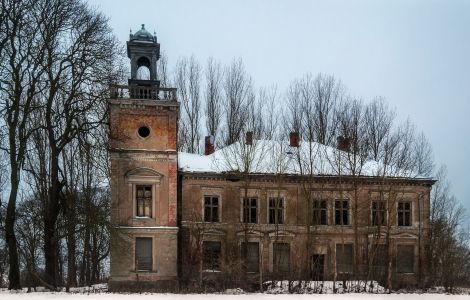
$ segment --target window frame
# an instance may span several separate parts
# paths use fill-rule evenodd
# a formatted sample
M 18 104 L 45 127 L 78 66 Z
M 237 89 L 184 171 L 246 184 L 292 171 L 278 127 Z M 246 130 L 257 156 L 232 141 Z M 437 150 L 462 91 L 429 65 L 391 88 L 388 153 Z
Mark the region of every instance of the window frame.
M 202 263 L 201 267 L 203 272 L 221 272 L 222 258 L 222 243 L 221 241 L 213 240 L 204 240 L 202 243 Z M 214 268 L 214 264 L 211 260 L 210 264 L 210 268 L 206 268 L 208 263 L 206 259 L 206 250 L 204 246 L 205 245 L 210 244 L 208 243 L 217 244 L 219 248 L 219 251 L 217 259 L 217 263 L 215 264 L 216 268 Z
M 149 272 L 153 272 L 154 270 L 154 257 L 153 259 L 154 251 L 154 241 L 153 237 L 143 236 L 136 236 L 134 240 L 135 244 L 134 245 L 134 268 L 135 272 L 144 272 L 142 273 Z M 139 269 L 137 255 L 138 257 L 138 249 L 137 251 L 138 245 L 137 247 L 139 239 L 140 240 L 150 240 L 150 269 Z
M 320 198 L 316 198 L 312 200 L 312 217 L 311 224 L 315 226 L 325 226 L 329 225 L 328 214 L 329 209 L 328 208 L 328 200 L 326 199 Z M 323 225 L 322 218 L 323 220 L 322 215 L 324 214 L 325 219 L 325 223 Z M 316 222 L 318 221 L 317 215 L 318 213 L 320 222 Z M 322 203 L 324 203 L 326 207 L 322 207 Z M 317 203 L 321 203 L 318 206 Z
M 221 221 L 221 200 L 219 195 L 211 195 L 205 194 L 203 197 L 203 218 L 204 222 L 211 223 L 220 223 Z M 206 198 L 210 198 L 210 203 L 208 206 L 210 209 L 210 218 L 206 219 Z M 217 214 L 217 220 L 214 221 L 214 208 L 216 208 Z M 215 206 L 214 207 L 213 200 L 217 198 L 217 205 Z
M 272 245 L 272 252 L 271 271 L 276 274 L 286 274 L 291 272 L 292 270 L 292 250 L 291 243 L 286 241 L 274 241 L 276 242 L 272 242 L 271 247 Z M 288 247 L 289 252 L 289 256 L 287 260 L 288 266 L 288 270 L 279 270 L 278 268 L 279 266 L 275 263 L 277 258 L 276 245 L 279 245 L 277 244 L 283 245 L 287 245 Z
M 351 222 L 350 206 L 350 202 L 349 198 L 345 199 L 338 198 L 334 200 L 334 225 L 337 226 L 350 226 Z M 337 201 L 341 203 L 341 207 L 339 208 L 340 214 L 340 218 L 341 222 L 339 224 L 337 221 L 336 217 L 336 213 L 338 209 L 336 205 Z M 347 224 L 344 224 L 344 212 L 346 211 Z M 346 208 L 344 208 L 344 202 L 348 203 Z
M 259 222 L 259 198 L 254 196 L 249 196 L 245 197 L 242 197 L 242 222 L 246 224 L 258 224 Z M 256 205 L 254 208 L 251 204 L 251 200 L 255 200 Z M 255 222 L 250 222 L 252 221 L 253 213 L 253 208 L 255 211 L 254 215 L 255 219 Z M 249 205 L 245 205 L 245 201 L 247 201 Z M 246 214 L 247 210 L 249 212 L 247 216 Z M 249 219 L 249 221 L 246 220 Z
M 243 261 L 243 263 L 246 268 L 246 272 L 251 273 L 259 273 L 260 271 L 260 265 L 261 261 L 260 260 L 261 256 L 260 254 L 261 250 L 261 245 L 260 241 L 253 241 L 247 240 L 249 241 L 242 241 L 240 244 L 240 257 Z M 243 248 L 245 243 L 250 244 L 257 244 L 257 257 L 256 270 L 250 270 L 248 267 L 249 264 L 246 263 L 249 249 L 247 245 L 247 250 L 246 257 L 243 252 L 244 250 Z
M 267 223 L 271 225 L 281 225 L 285 224 L 285 197 L 283 196 L 269 196 L 267 200 L 267 204 L 268 208 L 267 212 Z M 281 210 L 280 214 L 281 220 L 281 222 L 271 222 L 271 211 L 273 210 L 275 214 L 274 217 L 276 217 L 276 213 L 277 214 L 279 218 L 279 212 L 276 212 L 280 209 Z M 275 200 L 277 202 L 274 204 L 278 204 L 277 201 L 281 200 L 282 205 L 281 206 L 275 205 L 275 207 L 271 208 L 271 200 Z
M 410 200 L 406 200 L 404 199 L 397 202 L 397 227 L 411 227 L 413 223 L 413 202 Z M 409 215 L 409 225 L 406 225 L 406 217 L 405 219 L 407 212 Z M 405 204 L 409 204 L 409 209 L 404 208 L 406 207 L 400 208 L 400 204 L 404 204 L 402 205 L 405 206 Z M 404 225 L 400 225 L 400 217 L 402 218 L 403 222 Z
M 335 270 L 337 274 L 351 274 L 353 273 L 354 263 L 354 259 L 355 257 L 354 252 L 355 250 L 354 243 L 350 242 L 347 242 L 343 243 L 336 243 L 335 246 Z M 339 270 L 338 269 L 338 246 L 343 248 L 345 246 L 351 247 L 351 264 L 348 264 L 350 270 L 345 271 Z M 341 265 L 345 265 L 347 264 L 343 264 Z
M 388 216 L 387 201 L 385 200 L 373 200 L 371 201 L 370 212 L 370 225 L 374 227 L 382 226 L 386 226 L 388 223 Z M 380 213 L 381 211 L 382 216 L 380 224 L 376 223 L 377 219 L 377 214 Z M 380 205 L 383 205 L 382 209 L 378 209 Z M 376 204 L 376 206 L 374 209 L 374 204 Z
M 397 244 L 396 247 L 395 266 L 395 272 L 398 274 L 415 274 L 416 272 L 416 267 L 415 269 L 416 261 L 416 248 L 417 248 L 415 244 L 409 244 L 403 243 L 405 244 Z M 407 247 L 412 248 L 412 261 L 411 270 L 413 271 L 409 272 L 408 270 L 402 271 L 404 270 L 399 270 L 400 264 L 399 266 L 398 260 L 399 262 L 399 248 L 401 247 Z
M 153 207 L 154 193 L 154 189 L 152 184 L 135 184 L 135 203 L 136 205 L 135 210 L 136 212 L 135 217 L 138 218 L 153 218 Z M 140 187 L 144 189 L 144 194 L 142 198 L 143 204 L 143 215 L 139 215 L 139 204 L 140 200 L 138 194 L 139 190 L 139 186 Z M 149 210 L 149 214 L 151 215 L 146 215 L 146 204 L 147 200 L 149 202 L 148 204 L 150 205 Z M 149 188 L 150 192 L 150 197 L 145 196 L 146 188 Z

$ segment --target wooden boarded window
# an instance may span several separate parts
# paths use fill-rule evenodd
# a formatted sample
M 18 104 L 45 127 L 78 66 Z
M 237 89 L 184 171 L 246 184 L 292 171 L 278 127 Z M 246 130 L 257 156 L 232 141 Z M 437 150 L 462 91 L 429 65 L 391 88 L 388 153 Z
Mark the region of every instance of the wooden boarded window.
M 137 185 L 136 188 L 136 194 L 137 216 L 140 217 L 152 217 L 152 186 L 150 185 Z
M 349 225 L 349 201 L 347 200 L 336 200 L 335 203 L 335 224 L 338 225 Z
M 286 243 L 273 243 L 273 272 L 278 273 L 286 273 L 290 271 L 290 244 Z
M 386 202 L 384 201 L 372 201 L 371 214 L 372 220 L 371 221 L 372 226 L 382 226 L 386 224 Z
M 283 224 L 283 213 L 284 207 L 283 202 L 284 204 L 283 198 L 276 198 L 272 197 L 274 198 L 269 198 L 269 223 L 272 224 Z
M 336 269 L 338 273 L 352 273 L 353 269 L 353 244 L 336 244 Z
M 257 202 L 258 204 L 257 198 L 244 198 L 243 201 L 243 219 L 244 223 L 257 223 L 257 217 L 258 207 Z
M 243 242 L 241 245 L 241 256 L 244 261 L 244 265 L 247 272 L 259 272 L 259 243 L 257 242 L 246 242 L 248 243 Z
M 204 199 L 204 221 L 207 222 L 219 222 L 219 200 L 218 196 L 205 196 Z
M 398 213 L 397 211 L 398 219 L 398 226 L 411 226 L 411 202 L 407 201 L 400 201 L 398 204 Z
M 313 217 L 312 224 L 315 225 L 326 225 L 328 224 L 327 219 L 327 201 L 325 200 L 314 200 L 313 203 Z
M 135 245 L 135 261 L 136 271 L 152 271 L 152 265 L 153 261 L 152 256 L 152 238 L 136 238 Z
M 396 265 L 397 273 L 414 273 L 414 245 L 397 245 L 397 250 Z

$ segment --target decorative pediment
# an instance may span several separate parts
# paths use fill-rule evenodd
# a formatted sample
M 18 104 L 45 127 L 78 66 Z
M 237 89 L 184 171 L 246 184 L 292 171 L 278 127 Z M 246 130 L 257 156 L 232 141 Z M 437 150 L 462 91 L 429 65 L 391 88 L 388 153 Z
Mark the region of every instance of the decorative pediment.
M 136 168 L 129 171 L 125 174 L 125 179 L 126 177 L 127 182 L 134 183 L 158 183 L 160 182 L 163 175 L 155 170 L 150 168 L 140 167 L 141 168 Z
M 270 238 L 272 238 L 277 236 L 282 237 L 295 237 L 295 234 L 292 233 L 288 231 L 283 230 L 279 230 L 279 231 L 270 232 L 269 235 Z
M 255 230 L 250 230 L 248 231 L 241 231 L 237 232 L 237 236 L 242 236 L 247 235 L 249 237 L 263 237 L 263 233 L 259 231 Z
M 223 231 L 218 229 L 210 228 L 211 229 L 207 229 L 203 230 L 202 234 L 205 235 L 226 235 L 226 232 Z
M 398 233 L 400 234 L 393 235 L 392 238 L 397 239 L 418 239 L 418 235 L 411 233 Z

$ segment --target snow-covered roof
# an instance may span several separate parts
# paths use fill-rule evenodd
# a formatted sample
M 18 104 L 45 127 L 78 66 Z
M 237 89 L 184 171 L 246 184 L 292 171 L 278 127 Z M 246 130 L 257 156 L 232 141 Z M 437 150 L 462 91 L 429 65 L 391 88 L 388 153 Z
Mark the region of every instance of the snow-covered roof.
M 203 155 L 179 152 L 178 157 L 179 169 L 184 172 L 203 173 L 222 173 L 234 171 L 256 174 L 324 175 L 332 176 L 339 175 L 403 177 L 416 177 L 409 171 L 400 170 L 378 162 L 364 159 L 347 152 L 341 151 L 333 147 L 314 142 L 301 142 L 299 147 L 290 147 L 288 141 L 254 140 L 252 145 L 247 145 L 242 142 L 237 142 L 216 151 L 209 155 Z

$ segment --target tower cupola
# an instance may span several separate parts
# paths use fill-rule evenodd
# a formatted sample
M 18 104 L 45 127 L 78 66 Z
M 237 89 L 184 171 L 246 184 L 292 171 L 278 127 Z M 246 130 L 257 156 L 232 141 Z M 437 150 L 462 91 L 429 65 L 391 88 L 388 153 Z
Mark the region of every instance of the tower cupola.
M 159 85 L 157 78 L 157 62 L 160 57 L 160 45 L 157 41 L 157 38 L 155 34 L 153 35 L 145 29 L 145 24 L 142 24 L 142 28 L 134 34 L 130 33 L 129 41 L 127 43 L 127 53 L 131 63 L 131 77 L 128 84 L 149 85 Z

